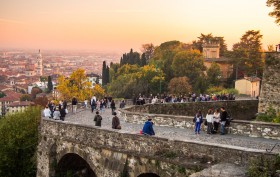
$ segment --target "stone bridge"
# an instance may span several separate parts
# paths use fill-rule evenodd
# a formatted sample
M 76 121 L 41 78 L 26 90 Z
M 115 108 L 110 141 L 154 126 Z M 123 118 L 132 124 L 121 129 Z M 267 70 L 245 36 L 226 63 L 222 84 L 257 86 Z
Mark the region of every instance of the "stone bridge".
M 37 177 L 70 176 L 105 177 L 116 177 L 120 176 L 141 177 L 172 177 L 185 177 L 214 165 L 224 163 L 237 164 L 239 167 L 246 166 L 250 160 L 262 157 L 266 159 L 274 158 L 279 149 L 273 153 L 267 153 L 264 147 L 271 147 L 275 144 L 276 140 L 255 139 L 257 140 L 245 139 L 249 137 L 240 137 L 232 135 L 226 135 L 231 142 L 237 137 L 237 142 L 247 141 L 251 146 L 231 144 L 222 139 L 218 139 L 222 143 L 213 143 L 212 140 L 221 137 L 215 134 L 212 138 L 202 132 L 200 139 L 192 135 L 188 135 L 187 130 L 183 130 L 184 136 L 189 137 L 185 139 L 178 139 L 167 136 L 161 137 L 160 131 L 165 127 L 154 127 L 158 135 L 152 137 L 140 135 L 138 129 L 135 124 L 126 123 L 121 119 L 123 130 L 113 130 L 109 127 L 111 122 L 110 110 L 107 110 L 103 115 L 102 129 L 93 125 L 93 115 L 89 110 L 85 110 L 73 115 L 68 115 L 65 122 L 42 118 L 41 127 L 41 139 L 38 147 L 37 160 Z M 180 135 L 179 128 L 171 128 Z M 264 146 L 260 148 L 256 148 L 257 145 Z

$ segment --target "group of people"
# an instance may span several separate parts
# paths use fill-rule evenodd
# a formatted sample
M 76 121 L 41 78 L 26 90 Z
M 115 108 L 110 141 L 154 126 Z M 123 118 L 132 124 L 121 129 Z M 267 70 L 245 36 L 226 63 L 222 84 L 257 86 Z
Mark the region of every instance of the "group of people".
M 235 95 L 231 94 L 201 94 L 197 95 L 194 93 L 190 93 L 187 95 L 182 95 L 178 96 L 170 94 L 171 95 L 162 94 L 164 95 L 153 95 L 151 94 L 150 96 L 146 97 L 140 94 L 139 95 L 138 97 L 134 97 L 134 104 L 137 105 L 142 105 L 146 103 L 153 103 L 151 104 L 158 103 L 175 103 L 194 102 L 214 101 L 227 100 L 235 100 Z
M 207 134 L 213 134 L 218 133 L 219 125 L 220 127 L 220 134 L 223 135 L 225 134 L 225 128 L 226 124 L 229 120 L 228 119 L 229 116 L 227 112 L 224 107 L 219 108 L 221 109 L 217 109 L 214 111 L 211 109 L 208 110 L 206 117 L 205 124 L 207 127 Z M 203 122 L 203 116 L 200 110 L 195 114 L 193 121 L 195 125 L 195 134 L 200 134 L 201 125 Z
M 107 108 L 111 108 L 112 114 L 114 113 L 116 109 L 116 105 L 114 99 L 113 101 L 112 97 L 106 98 L 108 97 L 106 97 L 102 99 L 97 99 L 96 96 L 92 96 L 92 98 L 90 100 L 91 111 L 94 112 L 94 110 L 100 110 L 100 114 L 104 113 L 106 107 Z M 84 105 L 86 105 L 85 108 L 87 108 L 87 104 Z M 87 102 L 87 100 L 84 101 Z
M 68 113 L 67 107 L 67 103 L 64 99 L 64 101 L 59 101 L 58 105 L 54 104 L 54 101 L 50 101 L 46 106 L 43 112 L 44 113 L 44 117 L 52 118 L 52 119 L 56 120 L 60 120 L 64 121 L 67 113 Z

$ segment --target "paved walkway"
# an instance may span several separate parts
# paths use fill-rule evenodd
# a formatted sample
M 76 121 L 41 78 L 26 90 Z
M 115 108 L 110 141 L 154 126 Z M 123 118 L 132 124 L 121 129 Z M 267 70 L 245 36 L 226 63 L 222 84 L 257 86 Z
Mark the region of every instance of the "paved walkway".
M 184 129 L 169 127 L 153 126 L 157 137 L 161 137 L 171 139 L 183 141 L 191 141 L 203 143 L 207 142 L 215 145 L 231 147 L 242 149 L 249 149 L 257 151 L 266 151 L 266 149 L 271 149 L 276 143 L 280 143 L 280 140 L 275 140 L 260 138 L 255 138 L 236 135 L 218 135 L 220 134 L 210 135 L 206 134 L 203 130 L 200 135 L 195 135 L 193 130 L 189 129 Z M 86 125 L 95 125 L 95 122 L 93 120 L 95 112 L 93 114 L 89 108 L 85 110 L 80 108 L 76 114 L 69 113 L 66 117 L 65 121 L 73 122 Z M 126 132 L 138 134 L 144 125 L 123 122 L 125 121 L 119 116 L 121 123 L 122 128 L 121 132 Z M 112 117 L 110 109 L 105 109 L 104 113 L 100 114 L 103 118 L 101 127 L 105 129 L 112 129 L 111 127 Z M 278 146 L 272 151 L 280 153 L 280 147 Z

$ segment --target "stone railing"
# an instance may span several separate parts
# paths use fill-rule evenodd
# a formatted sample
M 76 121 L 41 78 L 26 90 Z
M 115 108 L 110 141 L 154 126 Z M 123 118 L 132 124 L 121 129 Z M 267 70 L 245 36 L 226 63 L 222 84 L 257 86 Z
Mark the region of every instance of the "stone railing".
M 140 124 L 144 124 L 144 123 L 149 117 L 152 118 L 155 125 L 160 126 L 166 126 L 180 128 L 187 128 L 192 129 L 194 128 L 193 117 L 194 116 L 180 116 L 161 114 L 151 114 L 136 112 L 128 111 L 124 109 L 119 109 L 120 114 L 121 116 L 126 122 Z M 276 139 L 280 140 L 280 124 L 274 123 L 270 123 L 253 121 L 233 120 L 231 122 L 229 127 L 226 127 L 227 133 L 231 134 L 235 134 L 252 137 L 260 137 L 272 139 Z M 203 124 L 201 129 L 207 130 L 205 129 Z
M 232 101 L 220 101 L 200 102 L 178 103 L 153 104 L 147 104 L 140 106 L 134 106 L 130 108 L 127 109 L 128 111 L 155 114 L 166 114 L 171 115 L 190 116 L 194 116 L 197 111 L 200 110 L 202 111 L 203 115 L 206 115 L 208 109 L 216 109 L 221 107 L 225 107 L 225 108 L 231 116 L 231 118 L 235 119 L 236 120 L 252 120 L 255 116 L 258 110 L 258 100 L 236 100 Z
M 179 164 L 180 160 L 197 158 L 199 159 L 203 158 L 215 162 L 224 162 L 244 164 L 245 165 L 249 163 L 251 159 L 262 157 L 266 159 L 276 158 L 275 157 L 277 153 L 268 153 L 263 150 L 250 149 L 242 147 L 231 146 L 209 143 L 186 140 L 184 141 L 172 140 L 165 138 L 146 136 L 126 132 L 122 130 L 108 130 L 92 126 L 82 125 L 75 123 L 55 121 L 48 119 L 42 119 L 41 130 L 41 135 L 43 140 L 54 139 L 52 140 L 70 142 L 73 144 L 81 144 L 85 147 L 91 147 L 111 150 L 115 152 L 119 152 L 141 157 L 145 157 L 155 159 L 155 158 L 168 159 L 170 153 L 172 154 L 172 158 L 175 164 L 176 158 Z

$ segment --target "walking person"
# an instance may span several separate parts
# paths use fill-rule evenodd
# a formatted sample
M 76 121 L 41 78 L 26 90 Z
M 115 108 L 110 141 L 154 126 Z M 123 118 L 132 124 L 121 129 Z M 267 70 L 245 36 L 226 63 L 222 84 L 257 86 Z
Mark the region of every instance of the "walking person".
M 64 121 L 66 116 L 66 111 L 63 106 L 60 110 L 60 120 Z
M 114 116 L 112 120 L 112 128 L 115 129 L 121 129 L 120 121 L 118 117 L 115 115 L 117 115 L 115 111 L 113 114 Z
M 155 135 L 155 133 L 153 129 L 153 123 L 151 118 L 149 118 L 145 123 L 142 130 L 142 134 L 147 135 L 151 135 L 149 136 Z
M 221 124 L 221 133 L 219 134 L 224 135 L 225 135 L 225 126 L 228 114 L 224 107 L 222 107 L 220 108 L 221 112 L 220 114 Z
M 101 123 L 102 119 L 101 114 L 100 116 L 98 111 L 96 111 L 96 114 L 94 118 L 95 124 L 95 126 L 100 126 L 101 128 Z
M 219 109 L 216 109 L 213 115 L 214 130 L 213 133 L 217 133 L 218 131 L 219 126 L 220 122 L 220 114 Z
M 76 97 L 73 97 L 72 102 L 72 112 L 75 114 L 77 110 L 77 105 L 78 101 L 77 101 Z
M 115 101 L 113 99 L 111 102 L 110 108 L 111 106 L 112 114 L 114 113 L 116 108 L 115 103 Z
M 97 97 L 93 96 L 90 101 L 91 108 L 92 114 L 93 112 L 96 107 L 96 98 Z
M 203 117 L 201 111 L 199 110 L 196 114 L 193 120 L 195 124 L 195 134 L 200 134 L 200 130 L 201 124 L 203 121 Z
M 84 101 L 84 105 L 85 109 L 87 109 L 88 101 L 86 98 Z
M 206 114 L 207 128 L 207 134 L 212 134 L 213 130 L 213 113 L 212 109 L 209 109 L 207 115 Z

